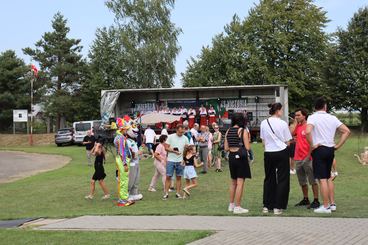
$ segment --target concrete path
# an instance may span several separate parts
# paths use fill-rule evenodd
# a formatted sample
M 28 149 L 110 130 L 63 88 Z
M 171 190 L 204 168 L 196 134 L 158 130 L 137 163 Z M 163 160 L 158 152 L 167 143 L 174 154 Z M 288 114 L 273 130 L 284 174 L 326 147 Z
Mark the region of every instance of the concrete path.
M 39 229 L 46 230 L 137 230 L 161 231 L 182 230 L 206 230 L 217 231 L 214 235 L 197 241 L 191 244 L 207 244 L 211 245 L 218 244 L 284 244 L 310 245 L 317 244 L 339 244 L 343 245 L 352 244 L 368 244 L 368 219 L 332 218 L 269 217 L 227 217 L 205 216 L 84 216 L 76 218 L 63 220 L 39 227 Z
M 53 170 L 61 167 L 67 164 L 71 159 L 68 157 L 56 155 L 52 155 L 31 153 L 8 151 L 0 151 L 0 183 L 5 183 L 14 181 L 18 179 L 24 178 L 42 172 Z

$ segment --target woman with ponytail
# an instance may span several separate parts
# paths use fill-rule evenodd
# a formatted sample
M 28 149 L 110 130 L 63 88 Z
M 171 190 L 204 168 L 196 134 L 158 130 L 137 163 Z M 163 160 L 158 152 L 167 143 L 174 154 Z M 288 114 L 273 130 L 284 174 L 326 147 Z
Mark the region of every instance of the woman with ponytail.
M 287 123 L 281 119 L 283 112 L 281 103 L 269 104 L 269 111 L 270 117 L 262 121 L 260 128 L 260 135 L 265 149 L 264 156 L 264 165 L 265 173 L 263 197 L 263 213 L 267 213 L 271 210 L 273 210 L 275 215 L 283 214 L 281 212 L 287 208 L 290 186 L 290 175 L 289 154 L 288 145 L 292 137 Z

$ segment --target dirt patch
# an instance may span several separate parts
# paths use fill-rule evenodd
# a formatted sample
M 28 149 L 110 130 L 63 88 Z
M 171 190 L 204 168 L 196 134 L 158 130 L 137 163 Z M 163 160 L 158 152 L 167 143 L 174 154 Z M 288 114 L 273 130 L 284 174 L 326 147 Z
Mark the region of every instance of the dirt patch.
M 29 135 L 25 134 L 0 134 L 0 147 L 19 146 L 29 146 Z M 55 134 L 34 134 L 33 137 L 33 141 L 34 145 L 43 145 L 54 144 L 55 136 Z
M 60 168 L 64 166 L 70 162 L 71 158 L 65 156 L 31 153 L 8 151 L 0 151 L 0 183 L 5 183 L 12 182 L 16 180 L 35 175 L 41 172 L 44 172 Z

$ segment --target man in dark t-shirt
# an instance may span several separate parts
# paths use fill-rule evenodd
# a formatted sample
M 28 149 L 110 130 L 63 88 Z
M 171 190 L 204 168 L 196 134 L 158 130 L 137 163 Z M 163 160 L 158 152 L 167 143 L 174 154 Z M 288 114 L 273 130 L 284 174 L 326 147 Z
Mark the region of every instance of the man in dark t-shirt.
M 90 130 L 88 130 L 87 133 L 88 134 L 84 137 L 83 142 L 82 144 L 86 146 L 86 153 L 89 167 L 90 166 L 92 166 L 92 157 L 91 150 L 93 149 L 95 142 L 96 141 L 94 136 L 92 135 Z

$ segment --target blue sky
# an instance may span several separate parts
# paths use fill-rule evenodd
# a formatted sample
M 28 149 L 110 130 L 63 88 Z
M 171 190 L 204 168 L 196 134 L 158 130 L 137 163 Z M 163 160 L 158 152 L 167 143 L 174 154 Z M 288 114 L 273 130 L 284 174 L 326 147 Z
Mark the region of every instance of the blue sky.
M 39 40 L 44 32 L 51 30 L 51 20 L 54 14 L 59 10 L 68 20 L 68 26 L 71 28 L 70 37 L 82 39 L 83 51 L 83 55 L 87 56 L 89 47 L 92 43 L 95 37 L 95 32 L 98 27 L 109 26 L 113 21 L 113 16 L 105 6 L 103 0 L 34 0 L 30 2 L 18 0 L 3 1 L 0 10 L 0 22 L 2 26 L 0 42 L 0 52 L 10 49 L 15 50 L 18 56 L 22 58 L 28 63 L 31 59 L 22 53 L 21 49 L 25 47 L 34 47 L 34 43 Z M 181 86 L 180 73 L 185 71 L 187 62 L 190 57 L 198 55 L 202 46 L 210 44 L 214 35 L 222 32 L 224 25 L 230 22 L 232 17 L 235 13 L 243 19 L 247 15 L 250 8 L 259 1 L 239 0 L 224 0 L 220 1 L 208 0 L 176 0 L 175 8 L 172 14 L 172 21 L 178 26 L 182 28 L 183 32 L 179 38 L 179 43 L 182 49 L 177 58 L 176 65 L 176 69 L 177 75 L 175 79 L 175 86 Z M 327 32 L 334 32 L 338 26 L 345 28 L 348 22 L 355 12 L 361 7 L 368 5 L 368 0 L 316 0 L 315 4 L 323 8 L 327 13 L 328 18 L 331 20 L 326 29 Z

